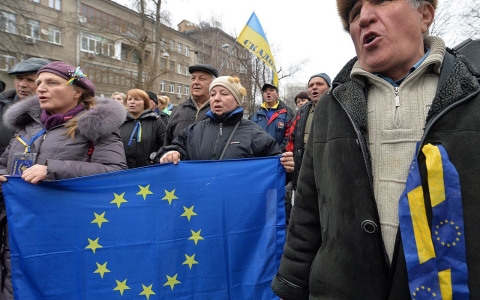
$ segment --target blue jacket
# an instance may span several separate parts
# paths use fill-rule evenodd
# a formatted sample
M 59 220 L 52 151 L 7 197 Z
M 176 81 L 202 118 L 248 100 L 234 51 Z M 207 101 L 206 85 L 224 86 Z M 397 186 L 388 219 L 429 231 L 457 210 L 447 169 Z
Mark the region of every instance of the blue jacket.
M 294 116 L 292 109 L 279 100 L 278 105 L 270 119 L 268 119 L 267 114 L 267 108 L 262 107 L 255 113 L 248 118 L 256 123 L 261 127 L 269 134 L 274 138 L 281 147 L 282 151 L 285 151 L 285 148 L 287 141 L 285 134 L 287 130 L 291 120 Z

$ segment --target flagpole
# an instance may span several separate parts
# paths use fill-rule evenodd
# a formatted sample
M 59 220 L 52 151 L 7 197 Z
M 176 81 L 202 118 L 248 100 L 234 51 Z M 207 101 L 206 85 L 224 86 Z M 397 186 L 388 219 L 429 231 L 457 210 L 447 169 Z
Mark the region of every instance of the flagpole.
M 229 58 L 233 52 L 234 48 L 236 47 L 237 41 L 236 39 L 233 46 L 228 53 L 226 58 L 225 59 L 222 63 L 220 67 L 218 74 L 219 72 L 219 76 L 220 75 L 226 62 L 227 62 Z

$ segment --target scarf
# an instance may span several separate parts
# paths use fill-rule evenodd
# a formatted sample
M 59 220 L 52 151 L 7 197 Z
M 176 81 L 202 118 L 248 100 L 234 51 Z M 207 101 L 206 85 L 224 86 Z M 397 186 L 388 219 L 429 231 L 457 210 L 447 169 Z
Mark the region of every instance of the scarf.
M 51 114 L 45 110 L 42 110 L 41 116 L 40 119 L 45 128 L 48 130 L 54 127 L 62 124 L 66 122 L 71 119 L 79 113 L 85 109 L 85 108 L 82 104 L 78 104 L 78 105 L 64 114 Z

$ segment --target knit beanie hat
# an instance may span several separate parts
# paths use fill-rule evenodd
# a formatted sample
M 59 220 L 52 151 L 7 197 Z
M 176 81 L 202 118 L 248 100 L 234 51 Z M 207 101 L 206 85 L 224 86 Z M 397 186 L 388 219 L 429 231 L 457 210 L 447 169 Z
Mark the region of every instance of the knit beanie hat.
M 331 80 L 329 76 L 325 73 L 317 73 L 319 74 L 312 75 L 309 79 L 308 83 L 306 84 L 308 85 L 312 78 L 319 77 L 323 78 L 326 82 L 329 87 L 331 87 Z
M 76 68 L 62 61 L 56 61 L 51 63 L 50 63 L 38 70 L 37 76 L 42 73 L 45 72 L 51 73 L 59 76 L 67 80 L 67 84 L 73 84 L 78 86 L 84 89 L 90 96 L 95 96 L 95 89 L 94 84 L 90 81 L 79 67 Z
M 210 86 L 209 91 L 211 91 L 213 87 L 217 86 L 221 86 L 226 88 L 226 89 L 230 91 L 235 98 L 239 106 L 242 106 L 244 98 L 246 94 L 246 90 L 240 83 L 240 81 L 238 77 L 223 76 L 217 78 L 212 82 Z
M 337 7 L 338 13 L 342 20 L 343 26 L 345 30 L 345 31 L 349 32 L 349 14 L 351 10 L 354 6 L 357 1 L 360 1 L 358 0 L 337 0 Z M 425 0 L 430 3 L 431 3 L 434 8 L 435 9 L 436 9 L 438 0 Z

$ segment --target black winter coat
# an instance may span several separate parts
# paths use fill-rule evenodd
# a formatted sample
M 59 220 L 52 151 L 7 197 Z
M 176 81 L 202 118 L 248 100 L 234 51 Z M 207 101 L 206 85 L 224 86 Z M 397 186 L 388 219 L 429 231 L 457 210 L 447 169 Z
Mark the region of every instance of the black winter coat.
M 182 160 L 218 160 L 236 124 L 240 122 L 238 127 L 234 134 L 226 151 L 223 159 L 231 159 L 261 157 L 272 156 L 281 154 L 280 148 L 274 139 L 259 126 L 253 122 L 243 118 L 243 109 L 239 108 L 232 112 L 222 123 L 210 110 L 207 114 L 208 119 L 196 123 L 184 129 L 173 142 L 171 146 L 166 146 L 161 149 L 160 155 L 171 150 L 175 150 L 180 152 Z
M 303 105 L 297 113 L 294 120 L 297 120 L 294 125 L 295 126 L 292 131 L 289 142 L 293 143 L 293 149 L 294 161 L 295 165 L 294 170 L 291 176 L 292 180 L 293 188 L 296 190 L 300 168 L 301 166 L 304 153 L 304 137 L 306 124 L 310 109 L 314 102 L 310 101 Z M 291 125 L 293 127 L 293 121 Z
M 173 110 L 169 118 L 166 131 L 164 145 L 170 145 L 180 132 L 188 126 L 196 122 L 206 119 L 206 114 L 210 109 L 209 102 L 198 111 L 196 107 L 193 101 L 194 101 L 190 96 L 187 100 L 181 103 L 176 107 Z
M 15 133 L 15 130 L 7 127 L 3 121 L 3 115 L 9 106 L 16 102 L 16 95 L 15 88 L 4 92 L 0 94 L 0 156 L 4 152 L 6 148 L 9 144 Z
M 150 154 L 157 151 L 161 146 L 162 148 L 165 135 L 166 125 L 160 118 L 160 116 L 148 109 L 143 112 L 138 119 L 132 118 L 130 114 L 128 114 L 124 123 L 120 128 L 120 133 L 124 146 L 128 169 L 150 165 Z M 141 125 L 141 140 L 137 141 L 137 133 L 132 134 L 138 121 Z
M 373 189 L 370 158 L 368 149 L 366 100 L 364 91 L 360 85 L 350 79 L 350 73 L 356 58 L 347 64 L 334 81 L 332 89 L 319 100 L 314 117 L 314 124 L 306 147 L 285 247 L 278 273 L 272 283 L 273 291 L 283 299 L 369 299 L 410 299 L 406 266 L 401 239 L 397 238 L 396 249 L 390 266 L 384 247 Z M 443 63 L 437 93 L 429 111 L 421 144 L 442 144 L 459 174 L 463 204 L 470 294 L 470 299 L 480 299 L 480 203 L 479 199 L 480 165 L 479 153 L 480 139 L 480 74 L 473 69 L 463 56 L 454 56 L 447 53 Z M 424 191 L 427 191 L 425 157 L 419 154 L 418 159 Z M 426 202 L 430 198 L 425 194 Z

